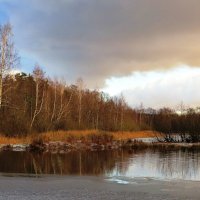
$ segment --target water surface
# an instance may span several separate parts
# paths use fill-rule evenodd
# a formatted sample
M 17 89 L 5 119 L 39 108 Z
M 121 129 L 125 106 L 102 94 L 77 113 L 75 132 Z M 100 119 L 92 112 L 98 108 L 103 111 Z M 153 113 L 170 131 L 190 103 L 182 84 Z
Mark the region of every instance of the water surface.
M 93 152 L 89 151 L 83 152 L 71 152 L 64 154 L 40 153 L 20 152 L 4 151 L 0 152 L 0 173 L 5 174 L 15 174 L 40 175 L 44 174 L 59 175 L 81 175 L 104 176 L 121 180 L 124 180 L 140 178 L 147 178 L 171 180 L 171 179 L 190 180 L 195 180 L 200 181 L 200 150 L 188 150 L 190 149 L 181 150 L 165 151 L 157 149 L 156 150 L 150 149 L 145 150 L 125 151 L 126 150 L 105 151 Z

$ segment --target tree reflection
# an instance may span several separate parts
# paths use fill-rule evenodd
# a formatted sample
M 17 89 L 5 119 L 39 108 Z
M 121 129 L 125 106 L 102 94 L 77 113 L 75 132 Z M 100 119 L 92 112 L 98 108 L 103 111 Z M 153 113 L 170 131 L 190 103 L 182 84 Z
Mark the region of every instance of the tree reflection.
M 0 152 L 0 172 L 5 173 L 14 173 L 37 174 L 35 175 L 44 174 L 73 175 L 106 175 L 117 176 L 140 177 L 145 177 L 168 178 L 200 180 L 200 150 L 181 149 L 177 150 L 172 150 L 146 149 L 144 150 L 137 150 L 129 151 L 125 150 L 105 151 L 99 151 L 93 152 L 89 151 L 71 152 L 66 154 L 48 153 L 50 152 L 42 153 L 19 152 L 5 151 Z

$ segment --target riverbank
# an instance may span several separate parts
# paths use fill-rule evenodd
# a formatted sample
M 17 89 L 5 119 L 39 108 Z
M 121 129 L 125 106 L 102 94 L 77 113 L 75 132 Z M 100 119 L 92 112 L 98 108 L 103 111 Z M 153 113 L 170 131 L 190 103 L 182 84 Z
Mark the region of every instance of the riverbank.
M 4 150 L 15 151 L 22 151 L 43 152 L 62 153 L 66 153 L 72 151 L 81 151 L 85 150 L 94 151 L 104 150 L 127 149 L 131 150 L 135 149 L 158 148 L 165 150 L 184 149 L 195 149 L 200 148 L 200 143 L 172 143 L 160 142 L 155 138 L 160 135 L 152 131 L 125 132 L 105 132 L 93 130 L 88 130 L 86 131 L 62 131 L 52 132 L 37 134 L 30 135 L 26 137 L 21 137 L 12 138 L 8 137 L 0 136 L 0 151 Z
M 13 138 L 2 136 L 0 136 L 0 150 L 14 150 L 18 151 L 22 150 L 39 151 L 48 151 L 65 152 L 73 150 L 96 150 L 117 149 L 128 145 L 130 146 L 132 142 L 136 139 L 141 138 L 151 138 L 155 137 L 155 133 L 151 131 L 126 132 L 105 132 L 94 130 L 89 130 L 85 131 L 64 131 L 50 132 L 38 134 L 33 134 L 26 137 L 17 137 Z
M 108 200 L 112 199 L 119 200 L 123 199 L 128 200 L 136 200 L 140 199 L 147 200 L 179 200 L 177 199 L 186 200 L 190 199 L 193 200 L 198 200 L 200 195 L 200 188 L 199 183 L 190 181 L 162 181 L 150 179 L 133 179 L 131 183 L 125 184 L 124 185 L 122 181 L 120 185 L 116 181 L 112 181 L 105 177 L 101 177 L 75 176 L 66 176 L 62 177 L 56 176 L 44 176 L 39 178 L 21 177 L 12 176 L 8 177 L 2 176 L 0 180 L 0 199 L 5 199 L 9 200 L 13 199 L 20 200 L 39 200 L 44 199 L 55 200 L 74 199 L 79 200 L 94 199 L 98 200 L 103 199 Z

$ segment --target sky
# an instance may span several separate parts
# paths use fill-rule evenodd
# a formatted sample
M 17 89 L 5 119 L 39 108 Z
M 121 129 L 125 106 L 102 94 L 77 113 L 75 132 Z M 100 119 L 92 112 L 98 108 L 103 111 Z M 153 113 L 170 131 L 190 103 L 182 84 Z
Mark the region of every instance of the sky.
M 98 88 L 112 95 L 116 95 L 123 94 L 128 104 L 134 107 L 138 105 L 142 102 L 146 107 L 152 107 L 157 108 L 165 106 L 177 106 L 181 101 L 188 105 L 194 106 L 198 106 L 200 102 L 200 95 L 198 95 L 198 91 L 200 71 L 200 28 L 199 24 L 200 16 L 200 0 L 170 0 L 166 1 L 156 0 L 44 0 L 0 0 L 0 23 L 2 24 L 9 21 L 12 25 L 15 38 L 15 43 L 21 57 L 21 65 L 20 70 L 27 72 L 31 72 L 35 63 L 39 63 L 50 77 L 64 77 L 68 83 L 73 83 L 77 78 L 82 77 L 88 88 L 94 89 Z

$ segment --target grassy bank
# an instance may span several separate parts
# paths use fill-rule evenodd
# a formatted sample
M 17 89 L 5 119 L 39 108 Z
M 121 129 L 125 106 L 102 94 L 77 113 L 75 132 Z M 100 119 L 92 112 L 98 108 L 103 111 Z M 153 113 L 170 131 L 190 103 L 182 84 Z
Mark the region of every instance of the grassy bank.
M 49 132 L 38 134 L 33 134 L 26 137 L 6 137 L 2 135 L 0 135 L 0 144 L 28 144 L 32 143 L 32 141 L 39 139 L 40 139 L 45 142 L 52 142 L 56 141 L 67 142 L 71 142 L 80 140 L 83 142 L 93 141 L 104 140 L 125 140 L 137 138 L 144 138 L 155 137 L 155 133 L 151 131 L 146 131 L 126 132 L 104 132 L 96 130 L 86 130 L 82 131 L 76 130 L 78 131 L 72 130 L 74 131 L 63 131 Z

